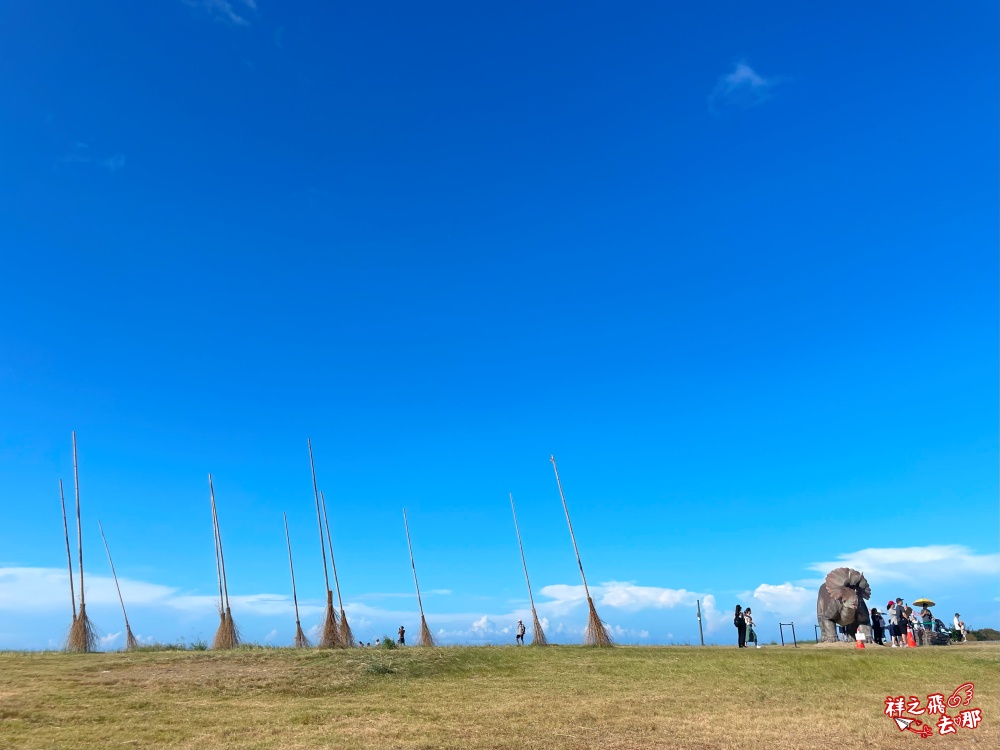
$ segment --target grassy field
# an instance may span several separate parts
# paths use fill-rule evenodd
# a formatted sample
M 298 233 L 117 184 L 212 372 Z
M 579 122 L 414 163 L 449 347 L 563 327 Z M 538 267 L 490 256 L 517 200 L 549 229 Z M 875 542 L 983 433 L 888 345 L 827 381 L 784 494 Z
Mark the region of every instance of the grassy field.
M 0 653 L 0 747 L 29 748 L 436 748 L 795 748 L 935 746 L 939 747 L 1000 747 L 1000 649 L 996 644 L 913 649 L 770 648 L 624 647 L 604 651 L 582 647 L 521 648 L 457 647 L 431 649 L 328 651 L 245 649 L 229 652 L 160 652 L 129 654 Z M 950 694 L 959 684 L 970 681 L 977 687 L 973 706 L 982 708 L 984 721 L 977 729 L 924 739 L 899 731 L 883 713 L 886 695 Z

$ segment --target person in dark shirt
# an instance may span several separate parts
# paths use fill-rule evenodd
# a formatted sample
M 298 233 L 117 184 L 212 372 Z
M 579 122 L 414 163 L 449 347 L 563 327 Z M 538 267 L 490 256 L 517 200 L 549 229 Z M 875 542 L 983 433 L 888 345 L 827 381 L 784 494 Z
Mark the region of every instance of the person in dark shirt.
M 738 648 L 746 648 L 746 622 L 743 615 L 741 605 L 736 605 L 734 619 L 734 626 L 736 627 L 738 636 Z
M 398 638 L 397 643 L 401 646 L 405 645 L 405 628 L 401 625 L 398 630 Z

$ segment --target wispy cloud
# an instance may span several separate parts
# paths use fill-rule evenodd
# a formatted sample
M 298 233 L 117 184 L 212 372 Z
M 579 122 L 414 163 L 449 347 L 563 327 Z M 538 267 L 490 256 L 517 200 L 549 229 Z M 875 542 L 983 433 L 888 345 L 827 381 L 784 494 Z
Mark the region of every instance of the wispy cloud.
M 246 26 L 250 24 L 248 14 L 256 12 L 257 8 L 255 0 L 182 0 L 188 5 L 199 7 L 218 20 L 235 25 Z
M 737 62 L 732 71 L 720 77 L 709 98 L 709 108 L 717 114 L 748 109 L 761 104 L 769 99 L 775 86 L 787 79 L 779 76 L 766 77 L 758 73 L 745 61 Z
M 87 144 L 78 141 L 69 153 L 60 159 L 59 163 L 65 165 L 92 165 L 106 169 L 111 172 L 116 172 L 125 167 L 125 156 L 121 153 L 117 153 L 110 156 L 98 156 L 91 153 Z

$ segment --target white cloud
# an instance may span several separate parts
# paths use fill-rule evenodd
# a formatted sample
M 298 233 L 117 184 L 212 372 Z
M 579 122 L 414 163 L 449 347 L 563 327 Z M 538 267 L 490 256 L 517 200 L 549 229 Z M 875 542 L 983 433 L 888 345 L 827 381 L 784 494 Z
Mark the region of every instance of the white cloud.
M 709 98 L 710 109 L 718 113 L 727 110 L 735 110 L 746 109 L 761 104 L 769 98 L 772 89 L 784 80 L 782 77 L 763 77 L 744 61 L 736 64 L 731 72 L 720 77 Z
M 942 584 L 964 577 L 985 577 L 1000 578 L 1000 554 L 976 554 L 964 545 L 930 545 L 919 547 L 883 548 L 869 548 L 839 555 L 837 561 L 812 563 L 808 568 L 825 576 L 831 570 L 838 567 L 850 567 L 863 572 L 873 587 L 887 581 L 911 584 L 929 585 Z
M 112 644 L 122 635 L 121 631 L 113 633 L 103 636 L 99 638 L 99 643 L 101 647 L 106 649 L 108 647 Z
M 67 571 L 53 568 L 0 567 L 0 611 L 52 611 L 69 608 L 69 584 Z M 195 614 L 208 614 L 218 610 L 217 596 L 185 593 L 169 586 L 126 578 L 119 578 L 123 598 L 127 607 L 163 607 Z M 261 615 L 288 615 L 294 612 L 291 597 L 277 594 L 230 595 L 230 604 L 235 613 L 244 612 Z M 86 600 L 89 605 L 118 605 L 118 596 L 112 576 L 91 575 L 86 578 Z M 308 615 L 323 611 L 323 605 L 300 602 L 300 613 Z

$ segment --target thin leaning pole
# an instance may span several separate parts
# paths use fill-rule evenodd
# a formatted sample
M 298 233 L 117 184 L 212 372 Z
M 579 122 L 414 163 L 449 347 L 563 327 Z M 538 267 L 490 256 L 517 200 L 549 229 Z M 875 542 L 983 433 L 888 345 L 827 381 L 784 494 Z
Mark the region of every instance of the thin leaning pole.
M 76 603 L 76 598 L 74 590 L 74 586 L 70 540 L 69 536 L 64 494 L 63 482 L 60 478 L 59 486 L 65 537 L 69 575 L 69 582 L 71 594 L 71 598 L 73 621 L 75 622 L 77 616 Z
M 425 646 L 434 646 L 435 644 L 431 633 L 425 619 L 416 571 L 411 542 L 408 527 L 408 522 L 405 509 L 404 507 L 403 511 L 406 534 L 411 564 L 415 585 L 421 619 L 420 633 L 418 641 L 418 645 Z
M 543 646 L 548 645 L 544 632 L 537 616 L 535 605 L 527 567 L 514 504 L 512 493 L 510 493 L 510 502 L 523 566 L 528 590 L 533 622 L 533 640 L 532 645 Z
M 597 613 L 586 580 L 566 501 L 554 456 L 550 455 L 550 460 L 553 467 L 573 546 L 584 587 L 589 609 L 588 622 L 586 631 L 585 640 L 588 645 L 605 646 L 612 646 L 613 642 L 606 628 Z
M 101 522 L 99 520 L 99 526 L 102 538 L 109 561 L 123 613 L 126 630 L 126 650 L 129 651 L 139 648 L 139 644 L 131 630 L 118 580 L 108 544 L 106 538 Z
M 311 444 L 311 439 L 307 439 L 317 517 L 326 590 L 326 606 L 324 622 L 318 648 L 332 648 L 338 645 L 339 637 L 337 617 L 333 607 L 332 592 L 329 583 L 320 499 L 316 478 L 315 466 Z
M 293 594 L 293 600 L 295 613 L 296 629 L 294 644 L 296 648 L 308 648 L 310 645 L 301 627 L 298 605 L 291 546 L 286 514 L 283 513 L 284 524 L 289 561 Z
M 76 509 L 80 583 L 79 588 L 79 606 L 77 615 L 70 629 L 67 646 L 69 651 L 88 653 L 96 650 L 98 641 L 96 632 L 86 613 L 85 602 L 82 539 L 81 508 L 76 435 L 73 430 L 72 437 Z
M 347 620 L 343 604 L 335 560 L 324 492 L 320 492 L 322 508 L 330 554 L 330 560 L 339 607 L 340 619 L 338 630 L 338 646 L 345 648 L 356 646 L 354 637 Z

